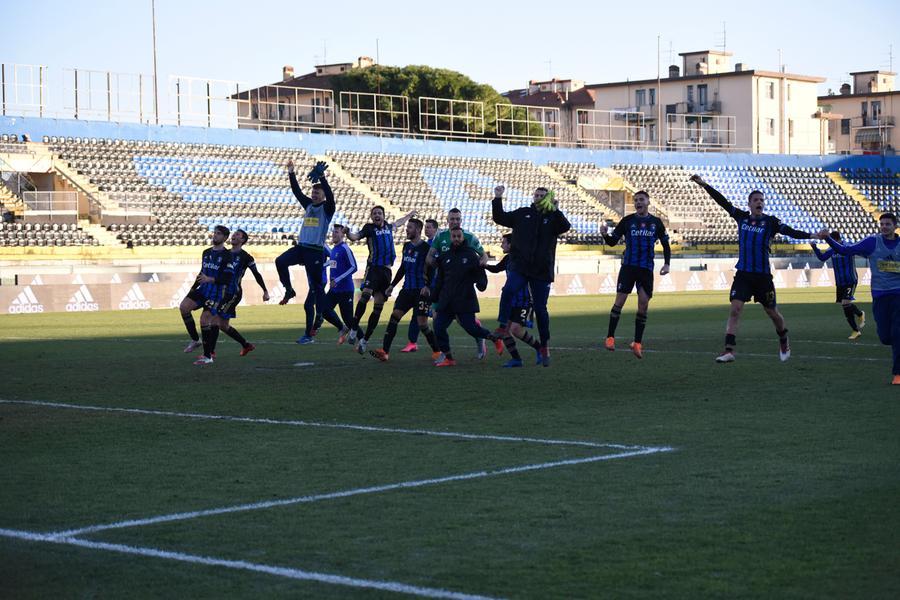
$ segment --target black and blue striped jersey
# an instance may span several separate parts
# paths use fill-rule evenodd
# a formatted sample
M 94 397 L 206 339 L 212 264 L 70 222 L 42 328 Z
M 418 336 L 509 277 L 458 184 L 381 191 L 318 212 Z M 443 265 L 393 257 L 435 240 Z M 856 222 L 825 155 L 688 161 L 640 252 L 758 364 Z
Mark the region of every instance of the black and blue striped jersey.
M 402 263 L 401 268 L 404 272 L 404 276 L 403 289 L 408 289 L 419 290 L 426 286 L 426 259 L 431 247 L 429 243 L 421 239 L 417 244 L 409 241 L 404 244 L 402 254 Z
M 369 256 L 367 264 L 377 266 L 384 266 L 391 267 L 396 259 L 396 253 L 394 245 L 393 232 L 392 224 L 385 222 L 381 227 L 377 227 L 372 223 L 365 224 L 360 230 L 358 235 L 360 239 L 366 239 L 369 252 Z
M 649 214 L 642 216 L 633 213 L 624 217 L 615 228 L 611 235 L 604 236 L 605 241 L 612 246 L 616 245 L 623 237 L 626 245 L 621 264 L 652 270 L 654 269 L 655 249 L 656 240 L 660 241 L 663 247 L 665 263 L 670 263 L 670 248 L 668 242 L 668 237 L 664 224 L 658 217 Z
M 231 267 L 234 273 L 232 279 L 226 287 L 225 291 L 226 295 L 240 294 L 242 291 L 242 279 L 248 268 L 255 267 L 256 263 L 254 257 L 244 250 L 242 248 L 238 253 L 232 252 L 232 263 Z
M 208 248 L 202 253 L 201 270 L 201 274 L 217 279 L 211 283 L 198 283 L 195 288 L 205 297 L 211 299 L 220 299 L 226 285 L 228 285 L 233 278 L 233 273 L 231 255 L 230 250 L 223 248 L 220 251 L 213 248 Z
M 858 282 L 858 276 L 855 264 L 855 260 L 853 256 L 842 256 L 830 248 L 823 253 L 819 251 L 817 247 L 813 244 L 813 249 L 818 259 L 824 262 L 830 259 L 835 278 L 835 284 L 841 286 L 856 285 Z
M 786 235 L 796 239 L 809 239 L 813 237 L 811 234 L 794 229 L 784 224 L 775 216 L 763 214 L 756 216 L 745 210 L 739 209 L 732 205 L 722 194 L 707 184 L 703 184 L 704 188 L 710 195 L 738 224 L 739 257 L 736 269 L 742 272 L 771 274 L 770 261 L 771 240 L 778 234 Z

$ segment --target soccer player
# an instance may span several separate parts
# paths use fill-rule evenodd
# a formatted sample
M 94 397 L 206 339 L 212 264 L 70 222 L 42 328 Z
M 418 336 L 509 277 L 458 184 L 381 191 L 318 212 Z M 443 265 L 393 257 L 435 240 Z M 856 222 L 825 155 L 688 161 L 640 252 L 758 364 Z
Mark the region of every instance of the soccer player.
M 495 341 L 500 338 L 475 323 L 475 315 L 480 309 L 474 287 L 481 291 L 487 288 L 487 277 L 476 252 L 464 244 L 464 234 L 460 226 L 450 230 L 451 248 L 440 256 L 434 286 L 430 294 L 438 299 L 438 310 L 435 319 L 435 333 L 439 348 L 443 354 L 443 360 L 435 363 L 436 367 L 448 367 L 457 365 L 451 351 L 447 329 L 454 317 L 468 334 L 475 338 L 485 338 Z
M 872 311 L 875 319 L 878 337 L 883 344 L 892 346 L 892 385 L 900 385 L 900 242 L 896 232 L 898 221 L 894 213 L 883 213 L 879 219 L 879 234 L 868 237 L 854 245 L 844 246 L 829 237 L 824 229 L 819 235 L 840 256 L 863 256 L 868 259 L 871 272 Z
M 215 326 L 240 344 L 242 348 L 239 356 L 245 356 L 255 350 L 255 346 L 247 341 L 229 322 L 236 317 L 236 308 L 242 299 L 242 279 L 248 268 L 263 292 L 263 301 L 269 301 L 269 294 L 263 278 L 257 268 L 254 257 L 243 249 L 249 238 L 248 234 L 243 229 L 238 229 L 231 236 L 232 271 L 233 275 L 230 282 L 226 285 L 221 303 L 211 309 L 215 319 Z M 214 352 L 215 343 L 213 343 L 212 351 Z
M 543 363 L 540 351 L 540 344 L 526 328 L 530 326 L 533 310 L 529 286 L 525 285 L 512 300 L 509 331 L 511 335 L 503 338 L 503 342 L 511 357 L 502 367 L 507 368 L 516 368 L 524 365 L 516 346 L 515 338 L 520 339 L 535 350 L 537 359 L 535 364 L 539 365 Z M 501 248 L 505 255 L 496 265 L 485 265 L 485 270 L 495 273 L 503 272 L 507 270 L 512 239 L 512 234 L 508 233 L 502 236 L 501 243 Z
M 325 315 L 317 311 L 317 304 L 316 291 L 310 287 L 303 305 L 305 317 L 305 328 L 303 336 L 297 339 L 295 343 L 303 345 L 314 343 L 318 331 L 325 319 Z M 326 246 L 323 250 L 323 259 L 321 271 L 322 294 L 327 285 L 328 279 L 327 266 L 330 260 L 330 252 Z M 335 324 L 336 314 L 332 312 L 328 314 L 334 318 L 329 320 L 330 323 Z M 336 325 L 340 331 L 343 326 L 339 319 L 336 322 L 341 325 Z
M 218 224 L 213 230 L 212 239 L 212 247 L 202 251 L 201 270 L 196 279 L 194 284 L 180 304 L 179 309 L 184 323 L 191 340 L 184 349 L 184 353 L 191 353 L 205 342 L 207 334 L 204 325 L 208 328 L 211 321 L 211 316 L 205 316 L 211 306 L 220 299 L 218 295 L 220 291 L 215 283 L 215 278 L 225 271 L 225 267 L 230 261 L 230 256 L 224 245 L 230 234 L 228 228 Z M 201 314 L 201 327 L 204 337 L 201 343 L 201 337 L 198 333 L 192 312 L 200 308 L 204 308 Z
M 184 321 L 190 333 L 190 328 L 187 317 L 190 317 L 190 325 L 193 325 L 192 311 L 203 307 L 200 320 L 203 354 L 195 361 L 194 365 L 204 365 L 213 363 L 213 352 L 219 332 L 212 311 L 223 299 L 224 290 L 233 278 L 232 255 L 224 245 L 225 240 L 229 237 L 230 231 L 222 225 L 217 225 L 212 236 L 213 246 L 203 251 L 201 272 L 198 276 L 194 287 L 182 302 L 180 307 Z
M 453 228 L 461 228 L 462 216 L 460 209 L 456 208 L 452 208 L 447 215 L 447 228 L 436 233 L 434 237 L 431 241 L 432 248 L 428 256 L 428 264 L 434 266 L 438 257 L 443 253 L 449 250 L 451 246 L 450 233 Z M 475 251 L 478 255 L 482 265 L 486 262 L 485 253 L 481 243 L 475 235 L 463 229 L 464 243 Z
M 419 303 L 417 303 L 410 321 L 408 329 L 408 342 L 401 352 L 406 353 L 416 352 L 418 348 L 417 342 L 420 331 L 420 318 L 423 313 L 420 309 Z M 437 221 L 433 219 L 426 219 L 424 223 L 423 235 L 428 243 L 431 244 L 439 230 L 439 225 Z M 424 304 L 425 309 L 424 313 L 427 326 L 427 318 L 431 316 L 430 305 Z
M 277 257 L 275 262 L 280 280 L 285 289 L 285 295 L 279 303 L 283 305 L 297 295 L 291 284 L 289 267 L 293 265 L 305 265 L 309 290 L 314 290 L 318 313 L 324 313 L 325 295 L 321 276 L 324 260 L 324 248 L 331 221 L 336 210 L 334 195 L 324 175 L 327 165 L 321 161 L 310 171 L 308 178 L 313 182 L 311 196 L 306 196 L 302 191 L 296 178 L 293 161 L 289 160 L 287 166 L 290 184 L 293 193 L 305 211 L 303 222 L 297 244 Z
M 369 255 L 361 292 L 350 327 L 350 340 L 356 337 L 359 325 L 369 300 L 373 298 L 374 304 L 364 336 L 356 342 L 355 350 L 361 354 L 365 354 L 368 341 L 376 328 L 386 299 L 386 292 L 391 280 L 391 269 L 396 257 L 393 235 L 395 229 L 405 224 L 412 217 L 416 215 L 414 210 L 392 223 L 385 222 L 384 207 L 376 206 L 370 210 L 371 222 L 364 225 L 358 233 L 348 233 L 347 238 L 352 241 L 367 240 Z
M 719 363 L 729 363 L 735 360 L 736 337 L 744 304 L 752 299 L 761 304 L 774 325 L 780 346 L 779 359 L 786 362 L 790 357 L 790 348 L 786 323 L 777 307 L 776 294 L 771 272 L 769 257 L 771 241 L 776 234 L 782 234 L 797 239 L 812 239 L 813 235 L 792 228 L 784 224 L 776 217 L 764 214 L 765 197 L 762 192 L 755 190 L 750 193 L 748 199 L 749 212 L 736 208 L 719 192 L 706 183 L 700 175 L 694 174 L 690 180 L 701 186 L 738 224 L 739 256 L 730 293 L 731 308 L 726 328 L 724 351 L 715 359 Z
M 427 286 L 428 278 L 426 259 L 430 249 L 430 243 L 421 239 L 423 224 L 420 219 L 410 219 L 406 226 L 407 240 L 402 250 L 402 260 L 401 265 L 386 292 L 386 296 L 390 296 L 395 286 L 403 279 L 403 286 L 396 299 L 383 341 L 382 348 L 369 352 L 376 358 L 383 362 L 388 361 L 390 349 L 400 321 L 410 309 L 414 309 L 414 314 L 417 318 L 417 323 L 432 349 L 432 359 L 437 359 L 439 353 L 434 336 L 428 327 L 427 312 L 420 311 L 419 308 L 427 309 L 430 291 Z
M 453 228 L 461 227 L 462 217 L 460 209 L 454 207 L 447 213 L 447 229 L 438 232 L 432 242 L 432 250 L 428 255 L 428 265 L 434 267 L 439 256 L 450 249 L 450 232 Z M 479 256 L 480 263 L 483 267 L 487 262 L 487 257 L 481 243 L 475 235 L 463 229 L 465 244 L 475 250 Z M 475 339 L 478 359 L 484 359 L 486 355 L 486 346 L 483 338 Z M 481 322 L 476 318 L 476 324 L 481 327 Z M 433 303 L 432 308 L 434 313 L 436 309 Z
M 350 325 L 353 320 L 353 300 L 355 289 L 352 276 L 358 269 L 354 254 L 345 239 L 349 230 L 345 225 L 335 224 L 332 234 L 332 243 L 331 258 L 329 262 L 331 283 L 330 288 L 326 296 L 328 311 L 333 313 L 336 305 L 339 309 L 343 324 L 338 340 L 339 345 L 345 342 L 350 331 Z M 362 336 L 362 332 L 357 328 L 358 335 Z
M 638 191 L 633 196 L 635 212 L 624 217 L 615 228 L 610 236 L 606 233 L 608 229 L 605 223 L 600 226 L 600 232 L 608 246 L 616 246 L 623 237 L 626 245 L 617 281 L 617 294 L 610 314 L 607 336 L 603 346 L 610 351 L 615 351 L 615 333 L 623 306 L 632 290 L 637 287 L 638 305 L 635 321 L 635 330 L 634 339 L 630 346 L 635 357 L 642 358 L 642 338 L 646 324 L 649 303 L 653 293 L 654 273 L 655 244 L 658 239 L 663 247 L 664 262 L 660 272 L 662 276 L 669 274 L 671 254 L 668 238 L 663 222 L 657 217 L 649 213 L 650 198 L 646 191 Z
M 512 242 L 506 283 L 502 290 L 498 317 L 499 325 L 496 333 L 504 338 L 508 336 L 509 323 L 513 298 L 526 285 L 531 287 L 532 300 L 540 337 L 542 362 L 545 367 L 550 365 L 549 343 L 550 337 L 550 323 L 547 303 L 554 272 L 557 238 L 571 228 L 570 223 L 558 208 L 558 202 L 546 188 L 538 186 L 533 193 L 533 203 L 527 207 L 522 207 L 510 212 L 503 211 L 502 198 L 505 186 L 497 186 L 494 191 L 492 206 L 493 220 L 498 224 L 512 229 Z
M 823 254 L 815 244 L 811 243 L 811 247 L 818 259 L 823 262 L 831 260 L 835 278 L 836 292 L 836 302 L 841 304 L 846 319 L 852 331 L 848 339 L 855 340 L 861 336 L 861 330 L 865 324 L 865 313 L 854 304 L 855 299 L 854 295 L 858 281 L 858 276 L 853 257 L 842 256 L 829 247 Z M 837 242 L 842 243 L 840 232 L 835 230 L 830 233 L 830 237 Z

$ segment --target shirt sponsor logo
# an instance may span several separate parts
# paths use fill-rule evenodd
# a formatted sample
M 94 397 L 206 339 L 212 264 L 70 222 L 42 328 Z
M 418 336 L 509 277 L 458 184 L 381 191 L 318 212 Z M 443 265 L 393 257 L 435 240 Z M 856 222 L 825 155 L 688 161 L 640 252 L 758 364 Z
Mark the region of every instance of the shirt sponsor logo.
M 745 223 L 747 222 L 741 224 L 741 230 L 750 232 L 755 233 L 765 233 L 765 227 L 761 226 L 757 226 L 755 221 L 751 221 L 750 223 Z

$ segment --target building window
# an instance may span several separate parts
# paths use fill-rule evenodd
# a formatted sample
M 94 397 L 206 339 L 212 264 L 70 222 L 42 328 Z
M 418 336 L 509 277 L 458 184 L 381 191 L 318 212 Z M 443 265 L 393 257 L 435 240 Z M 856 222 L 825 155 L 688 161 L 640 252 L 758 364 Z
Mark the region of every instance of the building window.
M 687 102 L 689 103 L 693 103 L 694 97 L 694 89 L 693 85 L 688 85 L 687 88 Z
M 774 89 L 775 87 L 774 82 L 768 82 L 766 85 L 766 94 L 767 98 L 772 99 L 774 99 Z
M 708 95 L 708 86 L 705 84 L 701 84 L 697 86 L 698 96 L 698 101 L 702 111 L 707 107 Z
M 850 135 L 850 119 L 841 119 L 840 126 L 840 131 L 841 135 Z
M 775 136 L 775 122 L 774 118 L 767 118 L 766 121 L 766 128 L 768 136 Z
M 791 118 L 788 121 L 788 133 L 790 138 L 794 137 L 794 122 Z
M 786 87 L 786 97 L 787 101 L 791 101 L 791 85 L 789 82 Z
M 650 89 L 649 92 L 649 105 L 651 106 L 655 106 L 656 104 L 656 89 Z
M 635 91 L 635 103 L 638 107 L 642 106 L 646 104 L 646 90 L 640 89 Z

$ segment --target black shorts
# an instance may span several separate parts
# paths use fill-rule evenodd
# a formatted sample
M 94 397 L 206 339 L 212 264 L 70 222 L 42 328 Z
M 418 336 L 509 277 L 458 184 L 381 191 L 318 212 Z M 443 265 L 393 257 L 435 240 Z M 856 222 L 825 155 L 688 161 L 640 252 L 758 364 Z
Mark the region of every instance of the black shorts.
M 417 300 L 416 307 L 417 316 L 423 316 L 432 317 L 432 302 L 430 296 L 425 296 L 419 295 Z
M 234 295 L 229 298 L 226 298 L 210 311 L 215 315 L 227 320 L 236 318 L 236 309 L 242 298 L 242 294 L 239 293 Z
M 736 271 L 730 293 L 730 299 L 747 302 L 752 299 L 767 308 L 772 308 L 776 306 L 776 293 L 771 273 L 751 273 L 743 271 Z
M 617 293 L 630 293 L 636 286 L 638 290 L 642 290 L 646 293 L 648 297 L 652 297 L 654 277 L 652 270 L 630 265 L 622 265 L 619 272 L 617 284 Z
M 203 308 L 205 310 L 210 310 L 214 308 L 217 303 L 217 298 L 210 298 L 200 291 L 197 286 L 191 288 L 186 297 L 194 302 L 199 308 Z
M 400 310 L 405 313 L 417 306 L 420 295 L 419 290 L 411 289 L 401 289 L 397 296 L 394 306 L 394 310 Z
M 836 286 L 836 303 L 840 303 L 845 300 L 851 301 L 855 301 L 855 292 L 857 285 L 855 282 L 854 284 L 844 285 L 840 285 L 840 284 Z
M 391 269 L 388 267 L 371 265 L 367 267 L 361 289 L 370 289 L 373 293 L 379 293 L 384 294 L 391 283 Z
M 511 308 L 510 317 L 510 322 L 516 323 L 523 327 L 528 327 L 528 323 L 531 319 L 532 307 L 519 307 L 515 306 Z

